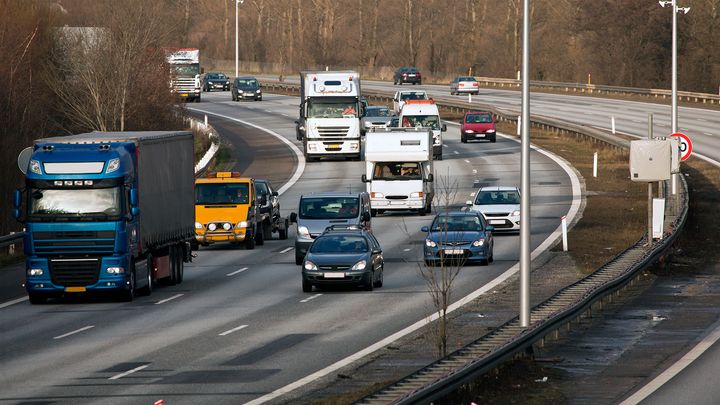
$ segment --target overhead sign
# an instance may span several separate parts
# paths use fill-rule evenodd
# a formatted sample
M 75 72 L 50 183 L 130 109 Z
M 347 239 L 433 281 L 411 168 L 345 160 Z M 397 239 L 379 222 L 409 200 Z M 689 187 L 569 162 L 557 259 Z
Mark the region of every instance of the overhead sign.
M 692 152 L 692 143 L 689 136 L 682 133 L 675 133 L 670 136 L 674 137 L 678 137 L 680 144 L 680 158 L 682 162 L 689 158 Z

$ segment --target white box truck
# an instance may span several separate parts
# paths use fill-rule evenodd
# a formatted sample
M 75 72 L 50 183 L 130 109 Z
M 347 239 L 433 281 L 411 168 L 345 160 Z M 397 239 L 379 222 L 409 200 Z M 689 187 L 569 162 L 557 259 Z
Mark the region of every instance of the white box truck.
M 198 102 L 202 101 L 201 100 L 200 65 L 199 56 L 199 49 L 195 48 L 163 48 L 165 53 L 167 63 L 170 67 L 171 83 L 171 91 L 181 99 Z
M 434 194 L 433 177 L 433 136 L 431 128 L 387 128 L 374 130 L 366 133 L 365 146 L 366 173 L 362 175 L 362 181 L 366 183 L 367 190 L 370 195 L 371 216 L 391 210 L 410 210 L 422 215 L 430 213 Z
M 399 123 L 401 127 L 411 128 L 415 127 L 419 128 L 421 127 L 432 128 L 433 141 L 432 145 L 434 160 L 442 160 L 442 149 L 443 145 L 442 138 L 442 133 L 447 131 L 446 125 L 442 123 L 439 113 L 439 109 L 433 100 L 407 100 L 400 111 L 399 119 Z
M 360 160 L 361 155 L 360 126 L 361 109 L 360 100 L 361 91 L 359 73 L 352 71 L 319 71 L 317 72 L 301 72 L 300 76 L 301 88 L 301 98 L 299 118 L 296 122 L 297 138 L 303 141 L 304 152 L 306 160 L 311 161 L 324 157 L 348 157 L 354 160 Z

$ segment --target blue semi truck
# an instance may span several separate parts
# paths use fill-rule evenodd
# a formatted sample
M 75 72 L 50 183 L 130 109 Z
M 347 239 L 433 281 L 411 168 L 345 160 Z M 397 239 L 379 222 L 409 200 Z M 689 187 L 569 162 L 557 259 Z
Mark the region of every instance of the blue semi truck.
M 31 304 L 42 304 L 49 298 L 78 293 L 114 294 L 129 302 L 137 295 L 149 295 L 158 280 L 171 284 L 183 282 L 184 263 L 191 260 L 191 242 L 194 238 L 194 163 L 192 134 L 188 132 L 149 131 L 145 132 L 95 132 L 37 140 L 18 157 L 18 163 L 25 176 L 25 188 L 14 192 L 14 216 L 25 224 L 26 288 Z

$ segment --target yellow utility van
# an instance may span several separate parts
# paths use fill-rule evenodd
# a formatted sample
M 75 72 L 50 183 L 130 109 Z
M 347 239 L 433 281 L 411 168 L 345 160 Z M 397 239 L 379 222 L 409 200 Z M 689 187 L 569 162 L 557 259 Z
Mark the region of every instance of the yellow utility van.
M 257 209 L 254 179 L 241 177 L 239 172 L 211 172 L 204 178 L 198 178 L 195 182 L 195 220 L 196 242 L 200 245 L 206 246 L 218 242 L 244 243 L 247 249 L 252 249 L 257 245 L 264 245 L 263 233 L 258 229 L 257 218 Z

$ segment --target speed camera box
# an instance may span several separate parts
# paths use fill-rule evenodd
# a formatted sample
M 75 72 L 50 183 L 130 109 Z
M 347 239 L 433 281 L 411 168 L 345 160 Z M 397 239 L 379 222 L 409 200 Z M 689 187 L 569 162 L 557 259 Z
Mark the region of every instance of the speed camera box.
M 630 142 L 630 176 L 632 181 L 639 182 L 651 182 L 671 179 L 671 165 L 672 161 L 671 154 L 671 142 L 667 140 L 636 140 Z

